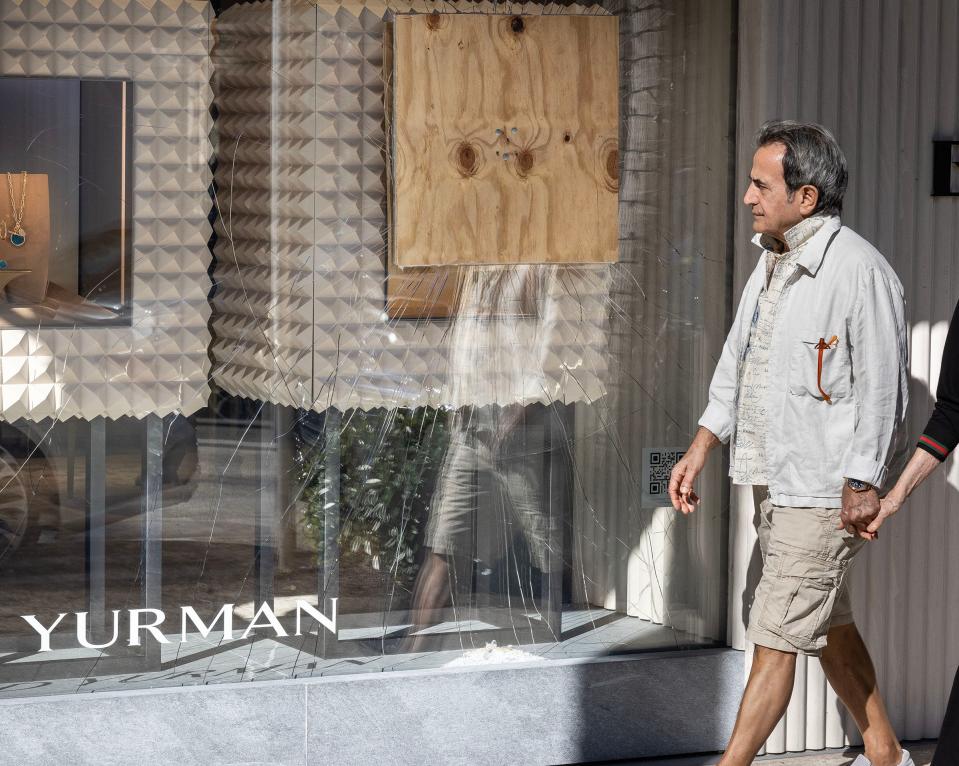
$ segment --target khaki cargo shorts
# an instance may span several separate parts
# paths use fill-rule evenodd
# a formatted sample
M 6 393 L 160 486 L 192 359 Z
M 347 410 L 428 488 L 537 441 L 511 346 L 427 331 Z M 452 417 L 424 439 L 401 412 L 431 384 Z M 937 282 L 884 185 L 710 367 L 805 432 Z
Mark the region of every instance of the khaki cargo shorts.
M 754 595 L 746 636 L 755 644 L 787 652 L 817 656 L 826 644 L 826 634 L 831 627 L 853 623 L 853 619 L 848 580 L 851 562 L 865 543 L 863 539 L 836 528 L 839 517 L 839 508 L 774 506 L 770 500 L 767 486 L 756 486 L 753 493 L 759 510 L 759 540 L 763 563 L 762 575 Z
M 531 452 L 525 442 L 523 429 L 515 429 L 515 437 L 507 437 L 499 448 L 493 450 L 490 445 L 491 434 L 476 433 L 471 430 L 457 430 L 452 435 L 432 500 L 425 545 L 437 553 L 449 556 L 471 552 L 477 524 L 490 531 L 493 540 L 511 540 L 515 529 L 524 534 L 532 561 L 542 571 L 547 571 L 550 535 L 555 534 L 554 522 L 544 502 L 544 475 L 542 450 Z

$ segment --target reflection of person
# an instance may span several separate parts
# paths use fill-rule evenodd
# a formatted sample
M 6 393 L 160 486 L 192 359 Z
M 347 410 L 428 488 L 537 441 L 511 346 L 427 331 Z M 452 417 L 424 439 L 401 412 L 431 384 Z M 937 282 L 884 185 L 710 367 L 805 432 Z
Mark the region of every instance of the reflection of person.
M 684 513 L 692 512 L 699 501 L 693 486 L 711 448 L 730 438 L 730 472 L 736 484 L 752 485 L 759 505 L 759 541 L 764 565 L 750 612 L 747 636 L 757 647 L 732 738 L 720 764 L 749 764 L 784 713 L 792 692 L 797 654 L 819 656 L 826 676 L 861 730 L 869 763 L 879 766 L 913 763 L 894 735 L 877 686 L 871 658 L 854 624 L 848 590 L 849 565 L 868 537 L 866 518 L 879 506 L 878 488 L 883 484 L 901 432 L 907 400 L 907 347 L 902 286 L 883 256 L 838 220 L 847 181 L 845 157 L 832 135 L 820 126 L 783 121 L 766 124 L 760 132 L 744 203 L 751 208 L 756 243 L 764 250 L 747 284 L 710 387 L 709 402 L 692 445 L 674 469 L 670 483 L 671 502 Z
M 546 572 L 549 517 L 544 506 L 542 441 L 534 449 L 526 445 L 531 435 L 544 425 L 540 410 L 523 406 L 528 402 L 541 400 L 548 392 L 543 363 L 549 348 L 549 330 L 556 317 L 551 293 L 555 268 L 520 265 L 503 268 L 470 268 L 466 275 L 458 314 L 451 329 L 450 348 L 451 398 L 457 402 L 482 402 L 482 406 L 462 406 L 454 419 L 450 441 L 432 499 L 425 546 L 429 549 L 414 586 L 412 622 L 419 628 L 436 620 L 435 611 L 456 595 L 454 584 L 460 562 L 469 565 L 474 557 L 474 526 L 493 530 L 502 555 L 512 557 L 512 529 L 523 533 L 533 565 Z M 413 651 L 422 644 L 423 635 L 414 635 L 403 648 Z
M 457 562 L 471 562 L 474 554 L 472 546 L 476 514 L 495 530 L 494 539 L 501 541 L 499 553 L 510 555 L 513 529 L 518 528 L 527 542 L 532 563 L 544 573 L 547 567 L 548 520 L 543 503 L 543 455 L 541 450 L 530 450 L 526 443 L 527 427 L 523 406 L 513 404 L 505 407 L 464 408 L 458 415 L 433 497 L 425 544 L 429 550 L 416 581 L 413 599 L 413 622 L 418 628 L 435 622 L 435 610 L 446 605 L 448 597 L 456 598 L 450 579 L 458 571 Z M 422 642 L 414 639 L 408 646 L 414 651 Z
M 919 441 L 915 452 L 893 489 L 883 498 L 879 512 L 867 527 L 868 533 L 875 534 L 887 518 L 899 510 L 911 494 L 952 452 L 959 443 L 959 304 L 957 304 L 949 329 L 944 347 L 942 366 L 936 392 L 935 408 Z M 957 671 L 932 766 L 953 766 L 959 763 L 959 671 Z
M 541 571 L 545 571 L 545 520 L 540 489 L 542 481 L 542 452 L 529 450 L 525 444 L 525 429 L 518 426 L 524 410 L 518 403 L 503 408 L 492 406 L 470 410 L 471 424 L 454 430 L 433 501 L 433 507 L 427 532 L 426 545 L 434 555 L 449 556 L 455 554 L 459 543 L 472 532 L 472 514 L 474 507 L 482 507 L 504 520 L 509 513 L 522 530 L 530 544 L 530 555 Z M 529 457 L 540 457 L 540 465 Z

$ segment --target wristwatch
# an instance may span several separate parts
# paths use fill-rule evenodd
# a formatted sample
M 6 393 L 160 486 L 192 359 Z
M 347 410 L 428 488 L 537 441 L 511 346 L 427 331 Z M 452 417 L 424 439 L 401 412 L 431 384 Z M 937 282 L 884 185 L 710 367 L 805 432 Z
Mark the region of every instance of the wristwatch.
M 850 489 L 856 492 L 864 492 L 873 489 L 872 485 L 852 478 L 846 478 L 845 483 Z

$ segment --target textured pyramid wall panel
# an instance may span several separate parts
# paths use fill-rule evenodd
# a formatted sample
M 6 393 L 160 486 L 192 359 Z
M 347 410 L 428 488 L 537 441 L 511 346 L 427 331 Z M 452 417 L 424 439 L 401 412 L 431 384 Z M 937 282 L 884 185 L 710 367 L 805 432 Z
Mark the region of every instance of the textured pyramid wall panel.
M 280 4 L 259 3 L 231 7 L 214 22 L 214 86 L 218 141 L 216 178 L 218 206 L 213 330 L 214 380 L 229 393 L 308 409 L 311 405 L 312 377 L 313 270 L 315 230 L 316 97 L 315 93 L 316 9 L 308 3 Z M 282 43 L 274 50 L 274 39 Z
M 400 12 L 606 13 L 598 7 L 511 4 L 508 9 L 487 3 L 353 3 L 274 0 L 276 29 L 270 29 L 271 3 L 236 4 L 217 20 L 216 68 L 219 144 L 217 179 L 221 194 L 230 175 L 233 209 L 221 204 L 221 227 L 232 221 L 232 240 L 217 246 L 218 291 L 214 303 L 214 379 L 230 393 L 317 409 L 476 404 L 542 401 L 590 401 L 606 393 L 608 309 L 612 266 L 469 268 L 460 315 L 452 320 L 390 320 L 385 313 L 386 175 L 382 61 L 384 23 Z M 531 284 L 535 289 L 536 316 L 494 318 L 520 304 L 519 295 Z M 312 103 L 304 87 L 313 82 Z M 271 33 L 278 43 L 269 54 Z
M 0 417 L 7 421 L 18 418 L 143 416 L 149 413 L 193 412 L 205 405 L 209 394 L 209 239 L 212 231 L 208 220 L 211 144 L 209 30 L 208 4 L 199 0 L 1 0 L 0 5 L 0 75 L 128 79 L 134 82 L 132 325 L 128 327 L 59 329 L 0 329 Z

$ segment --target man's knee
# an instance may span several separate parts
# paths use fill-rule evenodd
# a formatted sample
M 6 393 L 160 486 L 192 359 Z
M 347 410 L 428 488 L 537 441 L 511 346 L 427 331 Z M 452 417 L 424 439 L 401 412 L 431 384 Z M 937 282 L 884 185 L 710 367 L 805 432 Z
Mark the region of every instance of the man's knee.
M 775 665 L 787 667 L 795 664 L 797 653 L 773 648 L 760 645 L 756 645 L 754 651 L 753 662 L 754 666 L 758 664 L 764 666 L 771 665 Z
M 835 624 L 831 625 L 827 634 L 827 638 L 834 636 L 851 636 L 857 634 L 858 630 L 856 624 L 851 621 L 840 624 Z
M 831 626 L 827 634 L 827 642 L 821 653 L 821 659 L 829 660 L 833 655 L 848 655 L 851 651 L 855 651 L 865 647 L 864 643 L 856 625 L 853 621 L 839 625 Z

